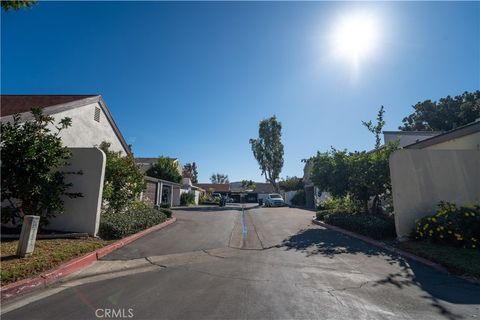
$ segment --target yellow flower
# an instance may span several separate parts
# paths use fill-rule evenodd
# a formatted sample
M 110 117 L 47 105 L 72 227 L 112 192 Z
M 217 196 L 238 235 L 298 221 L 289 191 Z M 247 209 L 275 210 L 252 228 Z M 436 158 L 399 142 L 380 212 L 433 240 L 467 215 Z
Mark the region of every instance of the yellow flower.
M 434 222 L 436 222 L 437 221 L 435 217 L 434 216 L 431 220 Z

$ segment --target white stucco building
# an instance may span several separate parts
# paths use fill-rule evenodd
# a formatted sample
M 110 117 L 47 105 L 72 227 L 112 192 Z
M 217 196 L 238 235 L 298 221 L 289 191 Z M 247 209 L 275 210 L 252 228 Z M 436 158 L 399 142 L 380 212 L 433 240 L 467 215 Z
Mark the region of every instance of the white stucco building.
M 54 122 L 51 126 L 52 132 L 56 131 L 55 127 L 62 118 L 69 117 L 72 121 L 72 125 L 59 133 L 63 143 L 72 153 L 72 157 L 64 170 L 76 172 L 81 170 L 84 174 L 78 175 L 66 175 L 66 182 L 73 183 L 69 191 L 81 193 L 82 197 L 71 199 L 64 196 L 64 213 L 50 220 L 49 227 L 55 230 L 70 232 L 85 232 L 93 236 L 97 235 L 100 219 L 106 158 L 105 153 L 97 147 L 104 141 L 110 143 L 111 150 L 120 152 L 124 155 L 131 154 L 130 149 L 119 130 L 103 99 L 100 95 L 0 95 L 1 123 L 12 121 L 15 114 L 19 114 L 21 122 L 32 119 L 31 108 L 40 108 L 45 115 L 49 115 L 54 118 Z M 2 206 L 10 204 L 4 202 Z
M 54 117 L 55 123 L 64 118 L 69 116 L 72 120 L 72 126 L 60 133 L 63 144 L 68 147 L 92 147 L 99 146 L 103 141 L 110 142 L 112 151 L 121 151 L 124 155 L 131 154 L 130 148 L 124 139 L 104 101 L 100 95 L 0 95 L 1 115 L 1 122 L 11 121 L 14 114 L 20 114 L 22 122 L 32 118 L 30 110 L 35 107 L 42 109 L 43 113 Z

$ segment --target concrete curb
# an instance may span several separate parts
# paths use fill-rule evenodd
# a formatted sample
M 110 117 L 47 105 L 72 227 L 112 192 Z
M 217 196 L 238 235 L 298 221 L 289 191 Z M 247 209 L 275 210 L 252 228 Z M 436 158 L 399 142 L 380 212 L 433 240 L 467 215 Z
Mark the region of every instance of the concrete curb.
M 0 288 L 1 294 L 1 300 L 12 298 L 25 293 L 33 291 L 39 288 L 43 288 L 56 282 L 72 273 L 80 270 L 110 253 L 148 234 L 162 229 L 175 222 L 177 217 L 173 217 L 162 223 L 149 228 L 119 240 L 111 244 L 64 263 L 54 269 L 46 271 L 35 277 L 21 280 L 2 287 Z
M 339 227 L 327 224 L 314 218 L 312 221 L 315 224 L 341 233 L 355 238 L 363 241 L 370 244 L 381 248 L 385 250 L 399 255 L 406 258 L 410 259 L 428 266 L 433 268 L 438 271 L 444 273 L 449 273 L 446 268 L 436 263 L 429 260 L 406 251 L 395 248 L 384 243 L 380 241 L 375 240 L 366 236 L 358 234 L 354 232 L 343 229 Z

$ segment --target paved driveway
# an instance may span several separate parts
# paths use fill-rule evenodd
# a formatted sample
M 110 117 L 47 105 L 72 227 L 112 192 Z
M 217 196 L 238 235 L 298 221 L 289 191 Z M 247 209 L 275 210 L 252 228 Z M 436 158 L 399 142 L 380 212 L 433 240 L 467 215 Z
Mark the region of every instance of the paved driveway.
M 253 208 L 243 213 L 237 205 L 221 210 L 216 208 L 175 212 L 179 222 L 156 233 L 147 236 L 111 254 L 62 284 L 36 294 L 3 305 L 3 319 L 93 319 L 111 309 L 126 317 L 133 314 L 133 319 L 469 319 L 480 317 L 480 287 L 413 262 L 407 261 L 347 236 L 310 224 L 314 212 L 285 208 Z

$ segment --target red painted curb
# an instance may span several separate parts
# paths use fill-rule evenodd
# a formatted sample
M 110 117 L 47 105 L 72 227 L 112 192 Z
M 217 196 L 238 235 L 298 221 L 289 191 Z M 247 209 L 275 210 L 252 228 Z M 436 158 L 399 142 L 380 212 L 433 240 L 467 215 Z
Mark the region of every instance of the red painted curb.
M 66 276 L 80 269 L 89 265 L 97 260 L 97 255 L 95 251 L 75 259 L 67 262 L 52 270 L 42 273 L 41 275 L 45 280 L 46 285 L 53 283 Z
M 313 223 L 324 227 L 344 234 L 358 239 L 370 244 L 381 248 L 385 250 L 399 255 L 407 258 L 421 263 L 433 268 L 443 273 L 449 273 L 446 268 L 436 263 L 424 258 L 408 252 L 389 246 L 382 242 L 373 239 L 366 236 L 355 233 L 336 226 L 330 225 L 324 222 L 314 219 L 313 218 Z
M 176 222 L 176 217 L 172 217 L 172 218 L 162 223 L 139 232 L 119 240 L 111 244 L 64 263 L 53 269 L 45 272 L 36 277 L 21 280 L 2 287 L 0 288 L 1 294 L 1 300 L 10 298 L 41 288 L 45 287 L 56 282 L 70 274 L 88 266 L 92 263 L 105 256 L 111 252 L 120 248 L 148 234 L 166 227 L 167 226 Z

